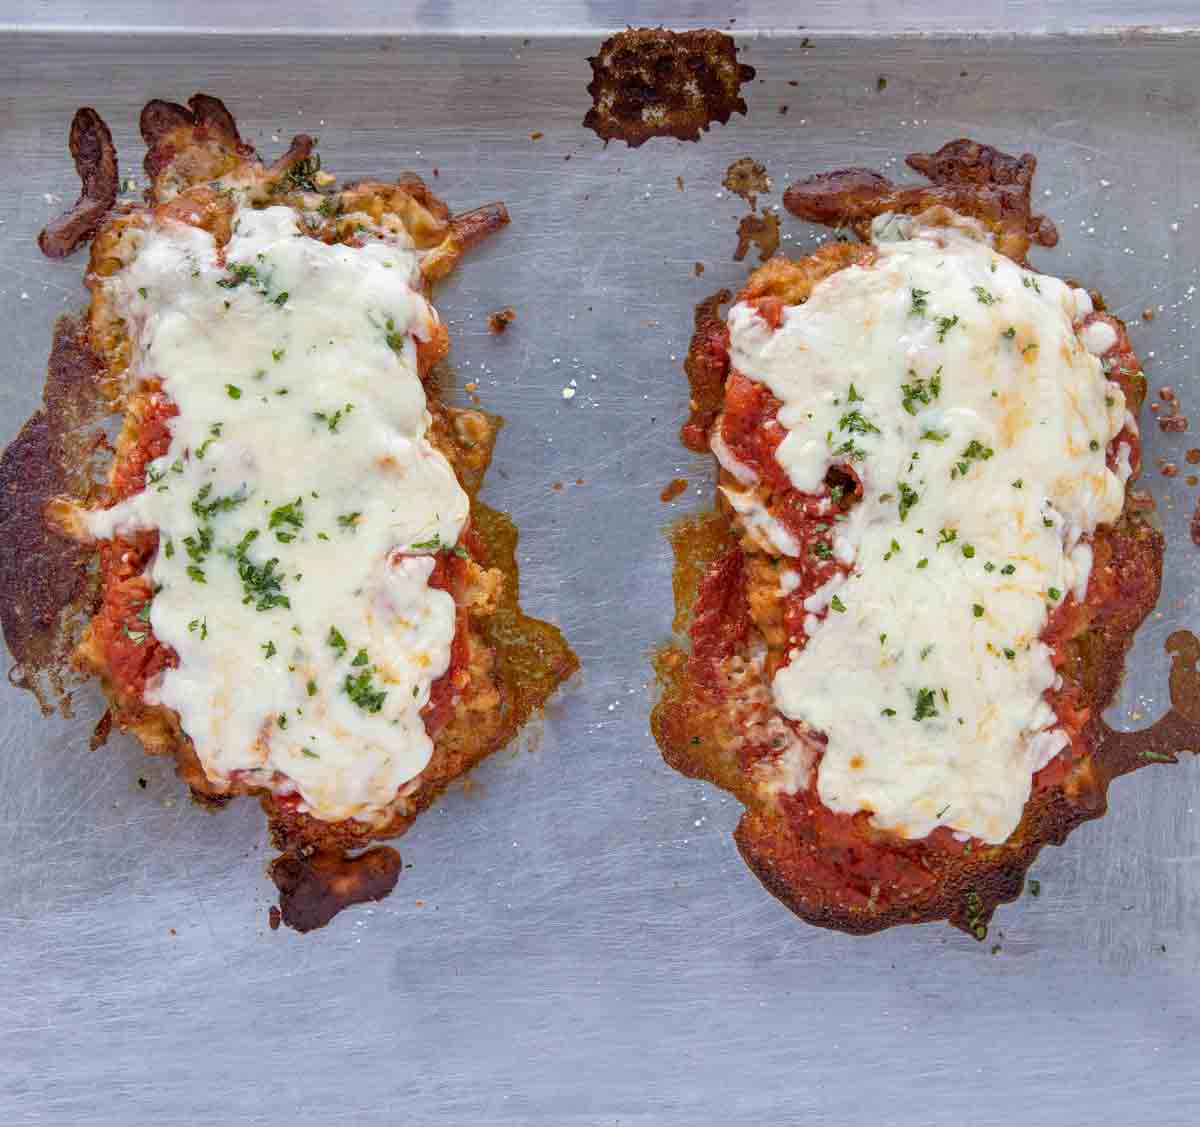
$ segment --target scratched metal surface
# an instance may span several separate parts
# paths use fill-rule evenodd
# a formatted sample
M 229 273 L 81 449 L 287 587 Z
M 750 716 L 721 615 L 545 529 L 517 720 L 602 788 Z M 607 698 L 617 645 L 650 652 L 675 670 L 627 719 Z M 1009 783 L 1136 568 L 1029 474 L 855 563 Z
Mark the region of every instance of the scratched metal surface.
M 1154 385 L 1175 386 L 1189 412 L 1200 395 L 1194 292 L 1200 236 L 1197 45 L 1187 37 L 814 40 L 785 36 L 747 40 L 745 59 L 759 68 L 749 115 L 691 145 L 656 141 L 633 153 L 580 130 L 593 38 L 148 38 L 34 35 L 0 40 L 0 324 L 0 441 L 8 441 L 37 402 L 54 316 L 81 304 L 80 259 L 55 265 L 37 255 L 35 233 L 76 192 L 64 142 L 71 110 L 90 102 L 113 124 L 126 176 L 140 172 L 135 113 L 149 96 L 223 95 L 262 152 L 276 154 L 294 130 L 318 132 L 327 166 L 347 177 L 418 170 L 457 208 L 501 197 L 515 222 L 439 292 L 460 382 L 478 381 L 485 405 L 507 416 L 486 495 L 519 520 L 525 605 L 563 625 L 585 668 L 552 708 L 537 739 L 483 766 L 470 793 L 452 792 L 400 843 L 409 867 L 390 901 L 352 910 L 310 937 L 268 930 L 263 819 L 248 801 L 213 817 L 188 805 L 166 764 L 146 760 L 127 738 L 87 753 L 100 696 L 83 691 L 73 720 L 40 718 L 31 699 L 5 686 L 0 703 L 0 1124 L 232 1123 L 681 1124 L 733 1121 L 924 1124 L 1195 1123 L 1200 990 L 1200 770 L 1192 760 L 1116 783 L 1110 812 L 1035 865 L 1043 894 L 1000 910 L 987 944 L 934 925 L 858 940 L 804 926 L 762 891 L 729 840 L 736 804 L 665 769 L 647 732 L 647 654 L 670 630 L 669 556 L 661 530 L 676 512 L 707 503 L 711 469 L 674 443 L 687 398 L 679 368 L 696 299 L 745 275 L 730 259 L 741 203 L 718 188 L 725 165 L 746 152 L 766 159 L 778 191 L 790 177 L 848 164 L 877 165 L 966 133 L 1041 157 L 1037 196 L 1064 236 L 1037 264 L 1101 287 L 1129 323 Z M 1192 440 L 1147 426 L 1147 479 L 1170 537 L 1161 610 L 1141 633 L 1116 720 L 1149 722 L 1165 707 L 1165 634 L 1198 621 L 1184 456 Z M 488 336 L 485 315 L 511 302 L 520 318 L 505 338 Z M 663 485 L 681 472 L 693 487 L 675 507 L 657 500 Z M 785 219 L 786 247 L 808 248 L 814 232 Z M 1153 469 L 1161 456 L 1182 465 L 1172 482 Z

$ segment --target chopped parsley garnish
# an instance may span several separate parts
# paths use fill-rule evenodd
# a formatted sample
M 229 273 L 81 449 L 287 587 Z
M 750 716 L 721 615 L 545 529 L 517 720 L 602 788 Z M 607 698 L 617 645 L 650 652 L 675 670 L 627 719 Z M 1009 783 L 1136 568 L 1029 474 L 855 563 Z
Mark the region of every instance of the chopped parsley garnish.
M 360 648 L 351 662 L 352 666 L 363 666 L 369 663 L 369 659 L 368 654 L 365 648 Z
M 989 306 L 995 303 L 996 298 L 981 285 L 977 285 L 971 288 L 978 301 L 985 306 Z
M 1047 591 L 1049 598 L 1053 601 L 1059 601 L 1062 597 L 1062 592 L 1056 587 L 1049 587 Z
M 316 191 L 315 177 L 321 168 L 321 162 L 319 154 L 313 152 L 311 155 L 293 164 L 281 178 L 280 183 L 285 190 L 289 188 L 311 191 Z M 326 206 L 323 202 L 322 209 Z
M 1035 898 L 1040 897 L 1041 886 L 1040 881 L 1031 877 L 1027 883 L 1028 890 L 1030 895 Z
M 923 569 L 927 568 L 929 562 L 927 557 L 922 557 L 924 558 L 919 559 L 916 565 L 916 569 Z
M 319 754 L 305 747 L 300 747 L 300 751 L 302 755 L 308 758 L 316 759 L 320 758 Z
M 901 548 L 898 542 L 894 538 L 890 542 L 889 550 L 884 554 L 883 558 L 885 562 L 891 559 L 896 554 L 900 552 Z
M 1089 444 L 1090 451 L 1098 451 L 1100 447 L 1099 441 L 1092 439 Z
M 946 430 L 940 430 L 932 428 L 927 428 L 921 431 L 920 439 L 931 441 L 938 443 L 942 443 L 950 436 L 950 432 Z
M 315 696 L 317 692 L 317 686 L 315 680 L 309 680 L 306 685 L 307 695 L 310 697 Z
M 195 454 L 198 460 L 203 460 L 206 452 L 208 448 L 216 438 L 220 437 L 222 432 L 223 426 L 222 422 L 216 422 L 211 425 L 209 435 L 200 446 L 196 449 Z
M 264 652 L 264 656 L 267 660 L 271 658 L 278 652 L 273 642 L 269 640 L 268 642 L 260 645 Z
M 300 529 L 304 526 L 303 503 L 302 497 L 297 497 L 295 501 L 280 506 L 271 511 L 268 520 L 268 529 L 276 530 L 276 538 L 283 543 L 287 543 L 294 539 L 294 533 L 285 530 L 285 526 L 289 528 Z
M 134 631 L 130 630 L 128 623 L 124 623 L 122 629 L 124 635 L 139 645 L 143 644 L 148 636 L 148 632 L 144 631 Z
M 272 302 L 277 306 L 282 307 L 287 301 L 289 297 L 289 293 L 286 291 L 281 291 Z
M 975 549 L 973 545 L 969 543 L 964 543 L 961 548 L 962 553 L 965 558 L 970 559 L 974 558 L 975 554 Z
M 865 456 L 865 452 L 862 448 L 857 447 L 852 439 L 849 439 L 839 446 L 833 449 L 834 456 L 843 456 L 852 461 L 857 461 L 862 460 Z
M 1007 576 L 1014 574 L 1016 569 L 1014 565 L 1010 563 L 1001 568 L 1001 574 Z
M 1003 652 L 1006 659 L 1010 660 L 1014 659 L 1016 655 L 1014 650 L 1006 647 Z
M 1054 522 L 1052 518 L 1047 517 L 1043 517 L 1043 523 L 1044 527 L 1050 528 L 1054 528 Z
M 939 533 L 939 538 L 936 546 L 939 548 L 944 545 L 951 543 L 957 539 L 957 530 L 942 528 Z
M 202 584 L 206 583 L 205 574 L 201 568 L 193 564 L 188 566 L 186 570 L 187 575 L 194 581 Z
M 833 553 L 830 545 L 827 541 L 821 540 L 813 543 L 811 547 L 811 553 L 819 558 L 827 560 L 832 558 Z
M 359 519 L 361 516 L 361 510 L 348 513 L 337 516 L 337 522 L 339 526 L 345 529 L 355 530 Z
M 188 631 L 194 633 L 198 631 L 200 640 L 206 640 L 208 635 L 207 621 L 206 617 L 191 620 L 188 624 Z
M 1006 339 L 1012 340 L 1016 334 L 1015 326 L 1009 326 L 1001 335 Z
M 144 299 L 148 298 L 148 292 L 146 287 L 139 287 L 137 291 L 140 297 Z
M 848 431 L 854 434 L 880 434 L 880 429 L 864 417 L 860 410 L 856 409 L 843 414 L 839 420 L 838 425 L 839 429 Z
M 372 669 L 363 669 L 357 675 L 346 674 L 342 687 L 354 704 L 368 713 L 378 713 L 381 709 L 387 694 L 385 690 L 375 688 L 372 683 Z
M 1020 350 L 1022 355 L 1025 355 L 1038 348 L 1037 342 L 1032 342 L 1025 346 Z
M 1175 757 L 1170 754 L 1152 750 L 1145 750 L 1137 752 L 1137 758 L 1153 762 L 1176 762 Z
M 842 613 L 846 612 L 846 608 L 840 597 L 835 594 L 832 597 L 830 603 L 832 609 L 837 612 Z
M 896 710 L 890 707 L 886 707 L 881 710 L 881 715 L 888 717 L 894 717 L 896 714 Z
M 1018 478 L 1011 483 L 1013 487 L 1019 489 L 1023 488 L 1023 478 Z
M 314 412 L 314 418 L 324 423 L 327 427 L 330 433 L 336 433 L 344 415 L 347 415 L 354 410 L 353 404 L 348 403 L 343 407 L 338 409 L 331 415 L 324 412 Z
M 898 487 L 900 497 L 898 506 L 900 519 L 902 522 L 906 520 L 909 510 L 919 502 L 920 498 L 918 492 L 906 483 L 901 482 Z
M 922 661 L 926 659 L 931 654 L 935 648 L 935 644 L 931 643 L 921 648 L 919 656 Z
M 419 542 L 414 542 L 411 546 L 413 550 L 434 552 L 451 551 L 461 558 L 468 558 L 468 553 L 462 545 L 452 545 L 444 543 L 437 534 L 429 539 Z M 343 518 L 339 517 L 339 524 Z
M 338 652 L 339 656 L 343 655 L 347 647 L 347 643 L 344 637 L 336 627 L 331 625 L 326 639 L 329 646 Z
M 985 608 L 980 604 L 976 603 L 972 605 L 973 617 L 980 618 L 983 616 Z
M 278 726 L 282 729 L 286 729 L 288 721 L 286 713 L 279 713 L 277 719 Z
M 977 440 L 972 440 L 962 452 L 961 459 L 954 464 L 950 475 L 952 479 L 965 475 L 969 470 L 971 460 L 985 461 L 994 456 L 994 450 Z
M 990 561 L 983 564 L 985 572 L 990 573 L 995 570 L 995 565 Z
M 257 284 L 259 280 L 256 268 L 249 264 L 235 264 L 227 268 L 228 277 L 217 280 L 217 285 L 226 289 L 233 289 L 247 282 Z
M 924 316 L 927 311 L 927 301 L 929 290 L 911 289 L 911 300 L 910 315 L 915 316 Z
M 282 591 L 283 575 L 277 571 L 278 559 L 273 557 L 262 564 L 255 564 L 248 556 L 249 547 L 259 536 L 258 529 L 251 529 L 243 537 L 234 552 L 234 557 L 244 593 L 243 604 L 255 604 L 255 609 L 261 612 L 277 607 L 290 608 L 290 599 Z
M 849 403 L 860 402 L 862 401 L 862 397 L 857 391 L 853 383 L 850 383 L 848 393 L 847 400 Z
M 240 388 L 228 382 L 225 386 L 226 392 L 230 399 L 237 400 L 241 398 L 242 392 Z
M 144 622 L 149 622 L 151 607 L 151 601 L 147 600 L 142 605 L 137 612 L 136 616 L 139 621 Z
M 286 352 L 286 348 L 281 348 L 277 349 L 273 349 L 271 354 L 273 361 L 277 363 L 282 360 Z
M 1026 274 L 1022 279 L 1023 286 L 1026 288 L 1031 288 L 1040 295 L 1041 291 L 1036 278 Z
M 918 722 L 939 715 L 935 702 L 934 691 L 928 688 L 921 688 L 916 693 L 913 719 Z
M 915 377 L 915 372 L 910 370 L 909 375 L 913 377 L 913 382 L 901 384 L 902 398 L 902 405 L 905 411 L 911 415 L 916 415 L 918 411 L 917 403 L 927 405 L 940 395 L 941 383 L 939 366 L 938 372 L 928 380 Z
M 173 557 L 175 552 L 174 544 L 172 540 L 168 538 L 165 543 L 164 548 L 164 553 L 166 558 L 169 559 Z
M 936 320 L 937 332 L 939 343 L 943 343 L 948 332 L 960 322 L 957 314 L 949 317 L 941 317 Z

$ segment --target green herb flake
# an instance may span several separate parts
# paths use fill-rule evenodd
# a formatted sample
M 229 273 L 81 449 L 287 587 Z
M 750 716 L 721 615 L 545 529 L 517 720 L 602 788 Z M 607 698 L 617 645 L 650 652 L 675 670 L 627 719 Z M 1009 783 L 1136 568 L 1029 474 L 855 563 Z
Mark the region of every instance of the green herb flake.
M 839 613 L 845 613 L 846 608 L 840 597 L 835 594 L 831 599 L 830 605 L 833 610 Z
M 368 713 L 375 714 L 381 710 L 387 694 L 385 690 L 375 688 L 372 682 L 372 670 L 363 668 L 357 675 L 346 674 L 343 684 L 343 689 L 354 704 Z
M 936 705 L 933 689 L 921 688 L 916 692 L 913 720 L 922 721 L 939 715 Z
M 929 561 L 927 557 L 923 557 L 917 561 L 916 568 L 920 570 L 927 568 Z
M 195 582 L 205 584 L 206 580 L 204 570 L 193 564 L 187 567 L 186 574 Z
M 360 510 L 348 513 L 337 516 L 337 522 L 340 527 L 344 529 L 355 530 L 359 519 L 362 514 Z
M 128 623 L 124 623 L 122 627 L 122 631 L 124 635 L 132 640 L 135 644 L 139 645 L 143 644 L 148 636 L 147 631 L 136 631 L 130 630 Z
M 231 383 L 227 383 L 224 387 L 229 398 L 236 400 L 240 399 L 242 395 L 241 389 Z
M 900 552 L 901 548 L 898 542 L 894 538 L 890 542 L 889 550 L 884 554 L 883 558 L 885 562 L 891 559 L 896 554 Z
M 911 508 L 920 501 L 919 493 L 905 482 L 901 482 L 898 487 L 900 496 L 898 508 L 900 520 L 905 521 Z
M 981 285 L 972 286 L 972 291 L 980 303 L 986 306 L 994 305 L 996 298 Z
M 893 717 L 897 714 L 895 709 L 888 707 L 886 707 L 881 710 L 881 715 L 888 717 Z
M 954 542 L 957 538 L 957 530 L 942 528 L 939 533 L 939 538 L 936 546 L 939 548 L 944 545 Z
M 1006 576 L 1010 576 L 1014 574 L 1016 569 L 1014 565 L 1010 563 L 1003 566 L 1000 570 L 1002 575 Z
M 847 401 L 850 403 L 861 402 L 863 397 L 858 393 L 853 383 L 850 383 L 848 392 Z
M 327 644 L 342 656 L 347 648 L 347 643 L 344 637 L 336 627 L 331 625 L 327 637 Z
M 1030 275 L 1026 275 L 1022 277 L 1022 283 L 1025 288 L 1030 288 L 1039 294 L 1041 293 L 1040 286 L 1036 278 Z
M 974 546 L 968 543 L 966 543 L 961 546 L 961 550 L 964 557 L 971 560 L 976 554 Z
M 1137 758 L 1151 762 L 1173 763 L 1177 760 L 1174 755 L 1153 750 L 1144 750 L 1137 753 Z
M 270 659 L 277 653 L 277 649 L 272 640 L 260 645 L 263 650 L 265 659 Z
M 1062 592 L 1056 587 L 1049 587 L 1047 591 L 1049 598 L 1053 601 L 1059 601 L 1062 597 Z
M 368 653 L 365 648 L 360 648 L 351 662 L 352 666 L 358 667 L 367 665 L 369 661 Z
M 286 348 L 279 348 L 277 349 L 273 349 L 271 353 L 273 361 L 278 363 L 282 360 L 286 353 Z
M 929 290 L 911 289 L 911 297 L 910 316 L 924 316 L 927 312 L 927 299 L 929 295 Z
M 1036 898 L 1040 896 L 1041 888 L 1040 880 L 1030 878 L 1027 883 L 1028 892 L 1032 897 Z
M 983 618 L 985 607 L 981 604 L 976 603 L 972 605 L 972 610 L 974 618 Z
M 856 409 L 845 413 L 839 418 L 838 428 L 854 434 L 880 434 L 880 429 L 863 416 L 860 410 Z
M 1015 326 L 1010 326 L 1001 334 L 1003 338 L 1011 340 L 1015 337 L 1016 333 Z
M 941 317 L 936 320 L 937 334 L 939 343 L 943 343 L 948 332 L 960 322 L 957 314 L 949 317 Z

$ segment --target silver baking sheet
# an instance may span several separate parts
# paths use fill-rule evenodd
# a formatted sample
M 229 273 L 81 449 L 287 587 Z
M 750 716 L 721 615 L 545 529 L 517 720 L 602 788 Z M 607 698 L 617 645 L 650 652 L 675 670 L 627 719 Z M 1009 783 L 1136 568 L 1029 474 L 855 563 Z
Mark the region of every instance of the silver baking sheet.
M 1098 286 L 1129 324 L 1154 388 L 1174 387 L 1188 413 L 1200 402 L 1196 294 L 1200 225 L 1197 40 L 1181 32 L 1074 36 L 839 37 L 795 31 L 745 36 L 743 59 L 758 68 L 748 114 L 690 144 L 656 140 L 633 152 L 581 130 L 594 34 L 440 35 L 437 5 L 426 5 L 427 36 L 8 33 L 0 37 L 0 441 L 8 442 L 38 401 L 54 317 L 82 304 L 81 258 L 55 265 L 37 254 L 34 235 L 77 192 L 65 145 L 71 111 L 89 102 L 112 124 L 127 176 L 141 176 L 136 112 L 149 97 L 223 96 L 260 152 L 279 153 L 295 130 L 319 134 L 326 165 L 346 177 L 419 171 L 458 209 L 502 197 L 515 221 L 439 291 L 459 383 L 477 382 L 484 405 L 507 416 L 485 496 L 517 518 L 525 606 L 562 625 L 584 663 L 536 731 L 449 793 L 400 844 L 407 866 L 390 900 L 351 910 L 309 937 L 269 929 L 262 815 L 246 800 L 215 816 L 189 805 L 168 764 L 145 759 L 129 738 L 88 753 L 100 695 L 80 692 L 73 719 L 41 718 L 31 697 L 4 687 L 0 704 L 0 1124 L 238 1124 L 671 1125 L 743 1122 L 822 1124 L 1195 1124 L 1200 1086 L 1200 764 L 1154 767 L 1113 785 L 1111 811 L 1035 864 L 1042 895 L 1001 909 L 984 944 L 937 924 L 855 939 L 803 925 L 760 888 L 732 847 L 737 803 L 664 767 L 648 733 L 648 654 L 670 631 L 669 519 L 709 503 L 712 467 L 675 443 L 688 398 L 680 368 L 696 300 L 746 274 L 730 257 L 743 204 L 719 188 L 726 164 L 747 153 L 766 161 L 778 194 L 790 178 L 855 163 L 903 173 L 897 157 L 967 134 L 1040 159 L 1035 201 L 1058 221 L 1063 240 L 1036 265 Z M 1200 624 L 1185 452 L 1198 440 L 1145 426 L 1147 477 L 1168 536 L 1167 577 L 1159 609 L 1141 632 L 1113 722 L 1140 727 L 1165 709 L 1166 634 Z M 486 332 L 487 313 L 511 303 L 519 319 L 502 339 Z M 815 231 L 784 218 L 785 250 L 811 248 Z M 673 506 L 657 495 L 677 475 L 692 485 Z

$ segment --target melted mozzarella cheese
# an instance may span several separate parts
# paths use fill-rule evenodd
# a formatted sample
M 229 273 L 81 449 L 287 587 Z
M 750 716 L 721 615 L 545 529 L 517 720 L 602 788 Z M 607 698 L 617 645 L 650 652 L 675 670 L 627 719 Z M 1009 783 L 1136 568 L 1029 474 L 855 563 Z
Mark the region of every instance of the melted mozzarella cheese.
M 146 489 L 118 506 L 91 514 L 91 532 L 100 537 L 141 528 L 159 529 L 150 620 L 156 637 L 176 651 L 180 663 L 148 687 L 147 698 L 175 709 L 210 779 L 227 782 L 235 773 L 284 793 L 298 792 L 304 809 L 324 820 L 373 819 L 427 765 L 433 749 L 420 715 L 433 683 L 448 667 L 456 614 L 453 598 L 428 584 L 438 546 L 455 546 L 468 514 L 468 500 L 447 461 L 427 440 L 430 418 L 418 373 L 415 338 L 426 338 L 437 316 L 417 290 L 417 259 L 405 235 L 352 248 L 302 237 L 290 208 L 239 211 L 223 265 L 209 233 L 169 221 L 147 229 L 132 263 L 104 284 L 134 338 L 133 376 L 158 379 L 180 412 L 171 421 L 171 449 L 148 468 Z
M 1006 840 L 1018 823 L 1035 773 L 1067 744 L 1044 694 L 1056 681 L 1049 647 L 1039 639 L 1051 609 L 1070 593 L 1083 595 L 1092 560 L 1086 541 L 1098 523 L 1114 521 L 1124 504 L 1123 480 L 1105 466 L 1106 448 L 1125 420 L 1124 397 L 1076 333 L 1075 322 L 1092 308 L 1086 295 L 1053 278 L 1024 271 L 963 228 L 929 227 L 905 219 L 879 227 L 896 237 L 880 242 L 875 262 L 841 270 L 818 284 L 805 304 L 787 308 L 776 332 L 747 303 L 734 306 L 729 317 L 733 366 L 782 400 L 778 418 L 788 432 L 775 455 L 798 491 L 816 492 L 831 465 L 849 462 L 863 481 L 863 498 L 837 527 L 834 552 L 852 568 L 806 601 L 808 641 L 773 678 L 774 700 L 784 715 L 828 736 L 815 781 L 821 801 L 836 812 L 870 811 L 875 825 L 917 839 L 941 824 L 992 843 Z M 1112 346 L 1108 334 L 1092 330 L 1084 341 L 1098 350 Z

